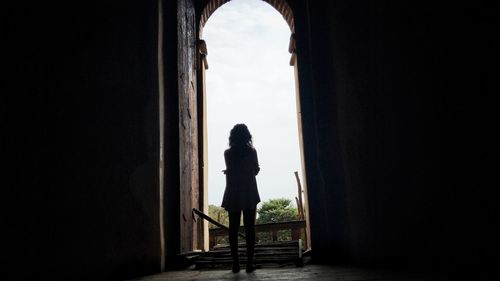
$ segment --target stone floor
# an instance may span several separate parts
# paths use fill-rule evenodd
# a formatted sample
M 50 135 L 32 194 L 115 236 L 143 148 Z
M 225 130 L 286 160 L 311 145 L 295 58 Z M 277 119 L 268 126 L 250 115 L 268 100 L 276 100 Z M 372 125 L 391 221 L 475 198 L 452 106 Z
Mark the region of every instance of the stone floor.
M 251 273 L 246 273 L 243 268 L 241 272 L 234 274 L 229 269 L 219 270 L 199 270 L 191 269 L 180 271 L 170 271 L 155 275 L 143 277 L 135 280 L 156 281 L 181 281 L 216 280 L 285 280 L 289 281 L 300 280 L 324 281 L 328 280 L 337 281 L 368 281 L 375 280 L 382 281 L 409 280 L 413 281 L 422 280 L 456 280 L 462 278 L 453 278 L 444 274 L 416 273 L 400 272 L 385 270 L 373 270 L 360 268 L 336 266 L 318 265 L 308 264 L 303 267 L 271 268 L 259 269 Z

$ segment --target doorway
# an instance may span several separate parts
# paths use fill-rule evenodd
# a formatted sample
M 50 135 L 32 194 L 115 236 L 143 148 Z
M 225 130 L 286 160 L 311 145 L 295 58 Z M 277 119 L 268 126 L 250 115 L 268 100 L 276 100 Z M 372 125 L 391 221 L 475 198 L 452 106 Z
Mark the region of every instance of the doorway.
M 232 126 L 236 123 L 247 123 L 253 135 L 263 173 L 258 176 L 260 194 L 262 201 L 278 197 L 288 198 L 296 206 L 301 219 L 306 221 L 303 238 L 305 247 L 310 247 L 309 218 L 307 207 L 307 189 L 302 138 L 302 122 L 298 78 L 297 58 L 295 52 L 295 44 L 293 14 L 286 1 L 268 1 L 270 5 L 259 1 L 241 1 L 233 0 L 217 11 L 214 18 L 225 10 L 231 10 L 230 5 L 240 5 L 240 8 L 263 9 L 265 13 L 259 22 L 273 22 L 272 12 L 288 30 L 284 34 L 286 43 L 281 45 L 281 54 L 272 54 L 266 46 L 253 46 L 260 43 L 253 42 L 252 32 L 240 31 L 228 36 L 232 39 L 225 42 L 217 42 L 212 35 L 225 32 L 221 27 L 225 24 L 218 22 L 214 32 L 210 30 L 210 23 L 205 27 L 210 16 L 227 1 L 217 1 L 220 5 L 207 4 L 201 17 L 198 46 L 199 52 L 198 67 L 198 110 L 200 178 L 200 208 L 208 215 L 210 204 L 220 205 L 225 183 L 221 170 L 224 169 L 223 150 L 227 148 L 227 137 Z M 210 249 L 208 223 L 200 219 L 198 226 L 198 244 L 201 249 L 206 250 Z M 233 10 L 226 21 L 231 22 L 234 28 L 239 17 L 250 28 L 251 16 L 246 16 L 243 20 L 243 15 L 248 15 L 248 11 L 239 15 Z M 227 56 L 226 61 L 241 62 L 225 73 L 218 64 L 222 56 Z M 273 83 L 282 78 L 273 77 L 272 73 L 281 72 L 288 76 L 288 85 Z M 240 52 L 226 50 L 230 42 L 239 43 Z M 279 167 L 279 156 L 291 159 L 281 163 L 292 163 L 289 167 Z M 256 74 L 248 70 L 255 64 L 261 65 L 261 72 Z M 264 63 L 284 54 L 286 59 L 277 60 L 274 65 Z M 254 33 L 263 33 L 262 29 L 275 27 L 264 24 Z M 288 147 L 295 147 L 295 157 L 286 152 Z M 268 38 L 268 41 L 281 41 L 276 38 Z M 249 108 L 257 109 L 257 112 L 248 112 Z M 278 167 L 273 173 L 272 166 Z M 266 192 L 266 188 L 275 192 Z M 263 118 L 258 113 L 269 117 Z M 239 103 L 244 107 L 236 107 Z M 283 122 L 290 123 L 283 126 Z

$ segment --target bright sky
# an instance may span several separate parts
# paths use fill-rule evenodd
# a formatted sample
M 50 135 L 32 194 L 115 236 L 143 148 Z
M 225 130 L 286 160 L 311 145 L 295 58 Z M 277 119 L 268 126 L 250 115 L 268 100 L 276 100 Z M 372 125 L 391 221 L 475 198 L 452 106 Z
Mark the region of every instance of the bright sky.
M 297 195 L 297 186 L 293 172 L 298 170 L 302 181 L 297 122 L 294 78 L 293 67 L 289 65 L 290 56 L 288 49 L 290 30 L 282 15 L 266 2 L 255 0 L 232 0 L 216 10 L 209 19 L 203 31 L 203 39 L 207 42 L 209 68 L 206 73 L 208 142 L 208 180 L 209 204 L 221 205 L 225 184 L 225 177 L 221 171 L 225 168 L 223 153 L 228 147 L 229 132 L 236 123 L 245 123 L 253 136 L 253 142 L 258 154 L 261 171 L 257 177 L 258 187 L 262 202 L 272 198 L 289 198 L 294 202 Z

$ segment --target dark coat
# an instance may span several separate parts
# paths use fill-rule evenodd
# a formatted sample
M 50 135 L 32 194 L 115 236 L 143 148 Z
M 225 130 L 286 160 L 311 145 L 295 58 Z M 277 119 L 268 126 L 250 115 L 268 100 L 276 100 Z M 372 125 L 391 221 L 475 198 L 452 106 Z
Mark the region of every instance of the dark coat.
M 260 170 L 256 150 L 251 147 L 246 147 L 242 148 L 231 148 L 226 150 L 224 155 L 226 166 L 225 175 L 226 173 L 226 186 L 222 203 L 222 207 L 229 211 L 255 209 L 260 200 L 255 176 L 257 175 Z

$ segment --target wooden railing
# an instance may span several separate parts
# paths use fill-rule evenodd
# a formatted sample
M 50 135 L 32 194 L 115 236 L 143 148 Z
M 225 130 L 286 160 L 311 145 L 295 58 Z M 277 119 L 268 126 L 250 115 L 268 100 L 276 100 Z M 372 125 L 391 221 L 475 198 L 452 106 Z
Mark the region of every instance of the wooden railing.
M 272 237 L 272 241 L 278 241 L 278 231 L 285 230 L 291 230 L 291 240 L 296 240 L 300 239 L 302 235 L 305 235 L 305 230 L 306 224 L 305 220 L 298 220 L 294 221 L 271 223 L 257 224 L 255 227 L 257 237 L 259 233 L 270 232 Z M 227 229 L 223 228 L 210 228 L 209 231 L 209 246 L 211 250 L 219 239 L 219 237 L 223 237 L 228 235 Z M 244 234 L 244 227 L 240 226 L 239 232 Z M 304 246 L 307 248 L 307 245 Z

